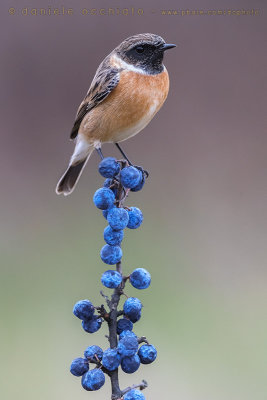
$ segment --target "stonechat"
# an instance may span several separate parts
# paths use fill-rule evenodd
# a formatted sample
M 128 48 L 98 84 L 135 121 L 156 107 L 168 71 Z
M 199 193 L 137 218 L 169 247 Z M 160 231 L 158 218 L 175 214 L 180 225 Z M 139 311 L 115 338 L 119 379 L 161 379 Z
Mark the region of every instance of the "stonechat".
M 165 51 L 177 46 L 173 44 L 166 44 L 163 38 L 154 34 L 146 33 L 132 36 L 126 39 L 105 58 L 98 68 L 88 91 L 78 110 L 70 137 L 76 141 L 76 145 L 68 167 L 66 171 L 59 181 L 56 190 L 57 194 L 69 195 L 73 190 L 91 154 L 95 148 L 102 156 L 101 147 L 102 143 L 115 143 L 125 158 L 124 153 L 120 147 L 119 143 L 135 135 L 143 129 L 160 109 L 167 97 L 169 89 L 169 78 L 167 70 L 163 63 L 163 56 Z

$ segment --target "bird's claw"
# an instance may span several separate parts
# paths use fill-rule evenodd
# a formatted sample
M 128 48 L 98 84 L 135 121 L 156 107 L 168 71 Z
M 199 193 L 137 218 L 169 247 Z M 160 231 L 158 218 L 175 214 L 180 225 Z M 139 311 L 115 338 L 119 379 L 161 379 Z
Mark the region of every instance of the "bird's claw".
M 139 169 L 142 173 L 145 178 L 148 178 L 149 174 L 148 171 L 144 170 L 141 166 L 135 166 L 135 168 Z

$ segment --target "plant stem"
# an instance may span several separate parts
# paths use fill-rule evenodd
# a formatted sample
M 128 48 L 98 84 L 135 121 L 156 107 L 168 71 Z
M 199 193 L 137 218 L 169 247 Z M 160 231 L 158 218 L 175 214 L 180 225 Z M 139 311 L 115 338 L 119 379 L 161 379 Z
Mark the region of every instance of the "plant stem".
M 123 291 L 125 284 L 124 280 L 119 287 L 115 289 L 111 298 L 110 305 L 109 303 L 110 312 L 108 324 L 109 330 L 109 340 L 111 348 L 116 348 L 118 343 L 117 336 L 117 312 L 118 306 L 120 299 L 120 297 L 123 293 Z M 111 372 L 110 375 L 112 390 L 112 395 L 111 399 L 113 400 L 122 399 L 122 393 L 119 384 L 118 373 L 118 369 Z M 121 266 L 121 262 L 116 264 L 116 270 L 121 273 L 122 271 Z
M 118 288 L 115 288 L 113 294 L 109 303 L 108 304 L 110 311 L 108 323 L 109 331 L 109 340 L 111 348 L 116 348 L 118 344 L 117 334 L 117 330 L 118 306 L 120 300 L 120 296 L 123 294 L 123 290 L 125 286 L 125 280 L 123 280 L 121 284 Z M 110 373 L 111 385 L 112 389 L 112 393 L 111 400 L 117 400 L 122 399 L 123 395 L 119 385 L 118 368 Z M 118 207 L 122 207 L 124 201 L 127 196 L 128 192 L 126 192 L 124 196 L 124 191 L 123 187 L 120 182 L 116 198 L 116 202 Z M 122 276 L 122 271 L 121 262 L 116 263 L 116 269 Z M 122 168 L 127 165 L 127 161 L 122 160 Z
M 129 387 L 128 387 L 122 391 L 122 395 L 123 395 L 130 391 L 130 390 L 139 388 L 140 390 L 144 390 L 148 385 L 146 381 L 144 380 L 143 379 L 142 383 L 133 385 Z

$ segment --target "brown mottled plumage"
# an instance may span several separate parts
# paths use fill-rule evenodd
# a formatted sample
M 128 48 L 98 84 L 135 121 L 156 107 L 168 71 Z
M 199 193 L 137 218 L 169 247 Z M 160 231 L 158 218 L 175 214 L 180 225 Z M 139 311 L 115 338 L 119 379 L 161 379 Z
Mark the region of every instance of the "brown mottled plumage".
M 161 107 L 167 97 L 169 89 L 169 82 L 168 73 L 162 62 L 164 51 L 175 46 L 173 45 L 166 45 L 165 41 L 159 36 L 149 33 L 136 35 L 126 39 L 105 58 L 98 68 L 88 91 L 78 110 L 71 134 L 71 139 L 76 138 L 76 145 L 67 170 L 57 185 L 56 192 L 66 195 L 70 194 L 73 190 L 92 151 L 96 148 L 100 148 L 102 143 L 109 142 L 118 143 L 136 134 L 146 126 Z
M 109 61 L 109 57 L 101 63 L 93 80 L 87 94 L 84 99 L 79 108 L 77 114 L 71 134 L 71 139 L 73 139 L 78 135 L 78 131 L 81 123 L 85 115 L 91 111 L 95 107 L 105 99 L 117 85 L 120 79 L 120 70 L 110 68 Z

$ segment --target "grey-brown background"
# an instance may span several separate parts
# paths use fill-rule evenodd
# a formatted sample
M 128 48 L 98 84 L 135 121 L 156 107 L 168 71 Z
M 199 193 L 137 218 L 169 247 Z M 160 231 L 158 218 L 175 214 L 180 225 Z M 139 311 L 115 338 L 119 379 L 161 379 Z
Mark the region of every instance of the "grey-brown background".
M 56 197 L 54 188 L 67 163 L 74 145 L 67 140 L 76 110 L 100 62 L 124 37 L 140 32 L 152 32 L 162 35 L 167 41 L 177 43 L 178 47 L 167 54 L 165 62 L 170 74 L 171 88 L 166 104 L 145 131 L 123 145 L 132 160 L 150 170 L 150 177 L 142 193 L 131 195 L 128 204 L 140 206 L 146 218 L 140 231 L 128 232 L 123 245 L 125 272 L 130 273 L 134 267 L 143 266 L 151 272 L 153 280 L 150 289 L 141 293 L 129 288 L 127 294 L 139 296 L 145 306 L 142 320 L 135 326 L 136 333 L 146 335 L 158 347 L 159 357 L 155 364 L 143 367 L 134 375 L 121 374 L 122 388 L 146 377 L 150 385 L 146 392 L 146 399 L 176 398 L 190 400 L 266 400 L 266 166 L 266 22 L 264 1 L 142 1 L 46 1 L 9 0 L 2 4 L 1 43 L 1 259 L 1 399 L 109 399 L 109 383 L 98 393 L 86 393 L 68 371 L 72 358 L 81 356 L 85 347 L 91 344 L 107 345 L 105 328 L 93 336 L 84 333 L 72 313 L 72 305 L 81 298 L 88 298 L 99 304 L 100 276 L 106 267 L 100 262 L 98 254 L 103 242 L 101 234 L 106 223 L 92 204 L 92 195 L 102 182 L 97 172 L 98 157 L 93 156 L 75 192 L 68 198 Z M 161 16 L 160 9 L 258 9 L 260 16 Z M 125 7 L 144 8 L 144 16 L 81 16 L 80 11 L 84 8 Z M 21 16 L 20 9 L 27 7 L 73 7 L 73 16 Z M 119 155 L 112 145 L 103 148 L 105 155 Z M 9 7 L 15 7 L 15 15 L 8 15 Z

